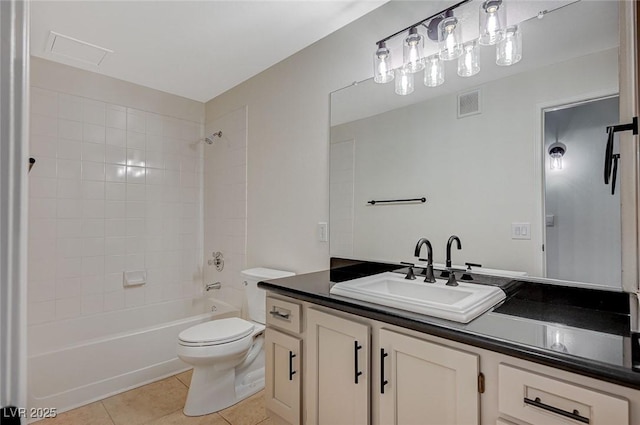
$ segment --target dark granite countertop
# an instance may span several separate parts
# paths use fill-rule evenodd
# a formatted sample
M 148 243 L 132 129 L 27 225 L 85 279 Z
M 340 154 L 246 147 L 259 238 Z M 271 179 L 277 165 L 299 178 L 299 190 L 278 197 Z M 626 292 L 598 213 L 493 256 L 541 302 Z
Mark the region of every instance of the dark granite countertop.
M 330 288 L 334 283 L 388 271 L 403 273 L 407 270 L 397 265 L 332 259 L 332 270 L 318 272 L 259 282 L 261 288 L 294 298 L 346 312 L 523 359 L 640 390 L 640 365 L 632 366 L 632 356 L 635 360 L 638 352 L 631 353 L 631 345 L 639 343 L 637 336 L 629 333 L 629 296 L 624 293 L 523 282 L 514 279 L 471 274 L 474 283 L 498 286 L 508 295 L 505 301 L 466 324 L 441 319 L 330 294 Z M 417 268 L 418 279 L 422 270 Z

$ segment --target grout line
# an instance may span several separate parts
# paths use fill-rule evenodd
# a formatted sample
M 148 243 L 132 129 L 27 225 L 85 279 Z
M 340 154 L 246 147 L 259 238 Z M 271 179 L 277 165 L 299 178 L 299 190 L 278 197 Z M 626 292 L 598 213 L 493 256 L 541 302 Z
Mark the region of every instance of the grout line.
M 106 412 L 110 420 L 113 425 L 116 425 L 116 423 L 111 414 L 105 405 L 104 406 L 103 400 L 101 400 L 99 401 L 103 408 Z

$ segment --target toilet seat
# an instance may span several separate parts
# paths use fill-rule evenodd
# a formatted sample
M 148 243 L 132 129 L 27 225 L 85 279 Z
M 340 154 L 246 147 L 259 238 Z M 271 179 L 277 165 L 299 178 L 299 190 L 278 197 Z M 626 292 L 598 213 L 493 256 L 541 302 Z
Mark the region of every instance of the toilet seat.
M 191 346 L 198 347 L 219 345 L 228 343 L 242 339 L 248 336 L 253 332 L 255 325 L 248 321 L 238 318 L 226 318 L 203 323 L 194 326 L 183 331 L 179 335 L 179 344 L 185 346 Z

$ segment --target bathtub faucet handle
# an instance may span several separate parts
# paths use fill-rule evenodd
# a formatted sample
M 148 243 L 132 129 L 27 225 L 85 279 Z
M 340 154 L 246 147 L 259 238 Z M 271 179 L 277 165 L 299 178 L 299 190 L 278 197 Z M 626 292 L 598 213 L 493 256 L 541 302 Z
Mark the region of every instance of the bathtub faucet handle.
M 214 283 L 210 283 L 205 285 L 205 291 L 209 291 L 215 289 L 220 289 L 221 287 L 221 282 L 216 282 Z

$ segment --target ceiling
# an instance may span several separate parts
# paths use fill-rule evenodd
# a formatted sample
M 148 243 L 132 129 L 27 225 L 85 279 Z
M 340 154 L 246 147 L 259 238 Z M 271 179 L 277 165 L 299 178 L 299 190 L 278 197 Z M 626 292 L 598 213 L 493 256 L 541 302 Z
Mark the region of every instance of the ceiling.
M 378 0 L 343 1 L 337 0 L 237 1 L 43 1 L 33 0 L 31 4 L 31 54 L 36 56 L 199 101 L 205 102 L 237 85 L 385 3 Z M 49 49 L 51 31 L 113 51 L 97 66 L 53 53 Z

